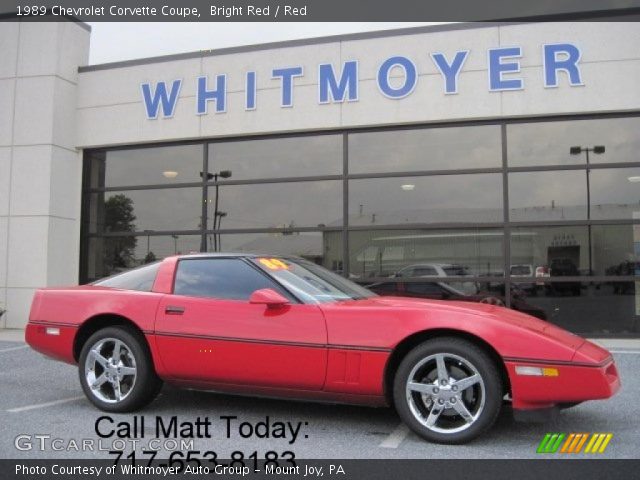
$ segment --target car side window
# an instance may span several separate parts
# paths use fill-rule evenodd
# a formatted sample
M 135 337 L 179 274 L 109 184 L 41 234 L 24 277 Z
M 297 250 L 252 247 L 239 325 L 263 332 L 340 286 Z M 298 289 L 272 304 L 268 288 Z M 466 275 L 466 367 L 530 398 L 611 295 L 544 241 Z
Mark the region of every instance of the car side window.
M 434 267 L 418 267 L 413 271 L 413 276 L 437 276 L 437 273 Z
M 234 258 L 204 258 L 202 259 L 186 259 L 178 262 L 174 288 L 174 294 L 189 296 L 234 300 L 248 300 L 253 292 L 260 289 L 271 288 L 289 297 L 288 293 L 283 291 L 277 284 L 265 275 L 246 263 L 242 259 Z
M 137 268 L 97 281 L 92 284 L 94 285 L 129 290 L 133 290 L 151 292 L 161 262 L 157 262 Z
M 413 274 L 413 268 L 406 268 L 404 269 L 399 271 L 396 275 L 396 277 L 411 277 Z

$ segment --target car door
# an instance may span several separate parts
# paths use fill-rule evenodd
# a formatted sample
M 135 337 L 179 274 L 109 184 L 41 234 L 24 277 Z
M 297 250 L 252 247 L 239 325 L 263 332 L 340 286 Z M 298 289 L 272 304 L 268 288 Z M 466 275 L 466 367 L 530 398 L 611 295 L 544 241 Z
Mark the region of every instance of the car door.
M 298 303 L 269 276 L 242 258 L 203 257 L 180 260 L 177 265 L 173 293 L 165 296 L 160 304 L 156 321 L 156 343 L 166 374 L 177 380 L 318 390 L 323 387 L 327 360 L 327 333 L 325 319 L 318 306 Z M 291 304 L 272 310 L 263 305 L 249 303 L 249 297 L 255 290 L 271 288 L 291 299 Z

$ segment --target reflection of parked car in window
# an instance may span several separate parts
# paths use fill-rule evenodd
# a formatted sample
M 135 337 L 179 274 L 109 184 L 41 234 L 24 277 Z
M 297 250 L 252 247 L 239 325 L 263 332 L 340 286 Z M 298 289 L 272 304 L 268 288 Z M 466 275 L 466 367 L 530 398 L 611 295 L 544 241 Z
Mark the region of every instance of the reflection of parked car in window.
M 387 296 L 398 296 L 439 300 L 451 300 L 493 304 L 501 306 L 505 306 L 504 296 L 497 296 L 491 293 L 481 292 L 471 295 L 465 293 L 447 284 L 440 282 L 413 282 L 387 281 L 366 285 L 366 288 L 380 295 Z M 526 296 L 522 290 L 515 288 L 512 291 L 511 308 L 526 314 L 545 320 L 547 317 L 545 311 L 538 307 L 527 303 L 524 299 Z
M 454 264 L 412 264 L 400 270 L 391 276 L 395 278 L 401 277 L 406 278 L 411 277 L 415 278 L 426 277 L 466 277 L 473 276 L 468 272 L 468 268 L 462 265 Z M 461 282 L 457 284 L 464 293 L 472 295 L 478 293 L 478 285 L 474 282 Z
M 560 277 L 564 276 L 569 277 L 576 277 L 581 275 L 575 263 L 570 259 L 561 257 L 552 259 L 549 266 L 549 273 L 550 277 Z M 569 292 L 576 296 L 580 295 L 581 291 L 581 282 L 552 282 L 550 285 L 552 292 Z
M 534 274 L 534 270 L 533 265 L 529 264 L 518 264 L 510 266 L 510 276 L 513 278 L 529 278 L 533 279 Z M 531 283 L 516 283 L 522 289 L 535 295 L 537 287 L 536 283 L 532 281 Z

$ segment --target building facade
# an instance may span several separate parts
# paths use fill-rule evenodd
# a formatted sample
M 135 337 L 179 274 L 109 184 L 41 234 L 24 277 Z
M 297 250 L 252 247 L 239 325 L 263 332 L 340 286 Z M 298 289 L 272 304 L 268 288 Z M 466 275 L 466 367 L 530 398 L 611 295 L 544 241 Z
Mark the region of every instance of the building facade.
M 341 36 L 87 66 L 90 31 L 81 23 L 13 23 L 0 23 L 1 54 L 0 92 L 0 301 L 6 305 L 3 327 L 20 328 L 25 324 L 33 289 L 48 285 L 83 283 L 173 254 L 200 251 L 257 251 L 304 256 L 359 282 L 398 293 L 432 298 L 443 284 L 450 290 L 439 296 L 503 302 L 533 312 L 575 332 L 597 336 L 638 336 L 640 332 L 640 93 L 640 23 L 614 23 L 463 24 Z

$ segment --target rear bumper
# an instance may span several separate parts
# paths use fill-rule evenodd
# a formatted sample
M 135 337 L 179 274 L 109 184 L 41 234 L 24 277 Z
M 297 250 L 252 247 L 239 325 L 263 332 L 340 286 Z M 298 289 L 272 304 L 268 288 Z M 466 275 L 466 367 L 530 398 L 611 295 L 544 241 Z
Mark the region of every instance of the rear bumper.
M 598 364 L 569 363 L 545 363 L 538 361 L 507 361 L 506 366 L 511 384 L 511 390 L 514 410 L 526 410 L 551 408 L 559 404 L 610 398 L 620 389 L 621 385 L 617 369 L 613 359 L 609 357 Z M 516 366 L 524 366 L 550 368 L 557 369 L 558 376 L 541 376 L 519 375 L 516 371 Z
M 75 336 L 77 331 L 77 327 L 68 325 L 48 323 L 29 322 L 26 327 L 25 332 L 25 342 L 35 350 L 45 355 L 68 363 L 75 364 L 73 352 L 73 347 Z

